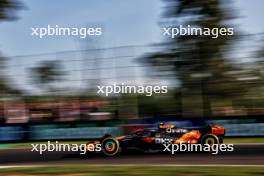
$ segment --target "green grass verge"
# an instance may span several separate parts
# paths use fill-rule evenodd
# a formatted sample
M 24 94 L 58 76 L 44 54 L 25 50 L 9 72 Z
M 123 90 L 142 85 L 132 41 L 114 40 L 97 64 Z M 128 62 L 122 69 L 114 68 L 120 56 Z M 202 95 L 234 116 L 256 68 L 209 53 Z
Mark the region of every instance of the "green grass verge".
M 253 143 L 263 143 L 264 145 L 264 137 L 262 138 L 254 138 L 246 137 L 244 138 L 226 138 L 224 139 L 224 143 L 237 144 L 251 143 L 255 144 Z
M 95 166 L 79 165 L 74 166 L 56 166 L 48 167 L 50 166 L 40 167 L 20 167 L 12 168 L 0 169 L 0 176 L 22 176 L 45 175 L 54 175 L 61 176 L 59 175 L 68 176 L 114 176 L 148 176 L 146 175 L 153 176 L 176 176 L 174 175 L 181 176 L 243 176 L 260 175 L 264 175 L 264 166 L 258 167 L 249 167 L 245 166 L 241 167 L 209 167 L 195 166 L 189 167 L 185 166 L 181 167 L 177 166 L 106 166 Z
M 32 148 L 32 145 L 30 144 L 47 144 L 48 141 L 45 141 L 41 142 L 34 142 L 18 143 L 14 143 L 4 144 L 0 144 L 0 149 L 9 149 L 24 148 Z M 60 144 L 85 144 L 89 141 L 59 141 Z M 56 142 L 52 142 L 50 143 L 54 143 Z

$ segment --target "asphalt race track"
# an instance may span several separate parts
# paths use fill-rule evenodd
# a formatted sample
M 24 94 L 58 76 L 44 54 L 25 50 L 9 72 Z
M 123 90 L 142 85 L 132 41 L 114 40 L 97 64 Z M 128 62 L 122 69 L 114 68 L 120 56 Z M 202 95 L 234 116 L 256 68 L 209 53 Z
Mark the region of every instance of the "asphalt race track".
M 187 164 L 196 165 L 236 165 L 264 165 L 264 144 L 241 144 L 239 145 L 235 145 L 233 152 L 223 152 L 216 155 L 213 155 L 209 153 L 196 153 L 198 152 L 191 153 L 183 152 L 172 155 L 168 153 L 135 153 L 121 154 L 117 156 L 112 157 L 108 157 L 100 155 L 89 156 L 81 155 L 76 153 L 62 152 L 46 152 L 41 155 L 36 152 L 31 152 L 30 149 L 16 149 L 0 150 L 0 166 L 11 165 L 29 165 L 52 164 L 170 164 L 189 165 Z

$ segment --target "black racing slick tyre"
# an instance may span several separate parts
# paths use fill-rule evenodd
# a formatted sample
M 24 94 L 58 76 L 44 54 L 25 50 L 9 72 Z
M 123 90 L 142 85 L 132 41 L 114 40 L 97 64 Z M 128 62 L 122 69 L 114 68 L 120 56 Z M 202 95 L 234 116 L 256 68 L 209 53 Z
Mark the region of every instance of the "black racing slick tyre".
M 201 140 L 201 144 L 204 144 L 202 145 L 207 144 L 211 145 L 218 144 L 219 144 L 219 138 L 215 135 L 211 134 L 207 134 L 203 136 Z
M 103 153 L 107 156 L 113 156 L 117 154 L 119 150 L 120 147 L 119 144 L 118 140 L 114 139 L 116 138 L 111 137 L 107 137 L 103 139 L 101 144 Z

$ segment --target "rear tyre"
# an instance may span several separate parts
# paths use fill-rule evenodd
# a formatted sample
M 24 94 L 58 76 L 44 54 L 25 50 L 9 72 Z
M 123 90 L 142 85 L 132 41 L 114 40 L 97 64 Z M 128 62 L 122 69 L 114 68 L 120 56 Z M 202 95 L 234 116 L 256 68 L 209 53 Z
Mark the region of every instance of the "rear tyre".
M 206 144 L 210 145 L 210 146 L 215 144 L 219 144 L 219 139 L 216 135 L 210 134 L 206 134 L 208 135 L 204 135 L 201 140 L 201 142 L 203 145 Z

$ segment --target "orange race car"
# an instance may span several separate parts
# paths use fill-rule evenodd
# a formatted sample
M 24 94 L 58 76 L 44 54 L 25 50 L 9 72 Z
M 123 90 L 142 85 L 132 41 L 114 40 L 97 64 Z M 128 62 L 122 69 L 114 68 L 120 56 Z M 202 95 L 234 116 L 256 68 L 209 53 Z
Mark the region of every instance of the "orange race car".
M 157 130 L 138 130 L 128 135 L 116 137 L 109 135 L 105 135 L 101 140 L 89 142 L 87 145 L 92 143 L 96 144 L 100 143 L 102 148 L 103 153 L 108 156 L 112 156 L 120 152 L 125 152 L 129 150 L 139 150 L 144 152 L 153 151 L 162 151 L 164 143 L 169 144 L 167 143 L 176 144 L 184 143 L 195 144 L 208 144 L 210 145 L 223 143 L 223 138 L 225 134 L 225 128 L 219 125 L 209 125 L 205 127 L 192 129 L 184 128 L 178 128 L 174 125 L 166 125 L 161 122 Z

